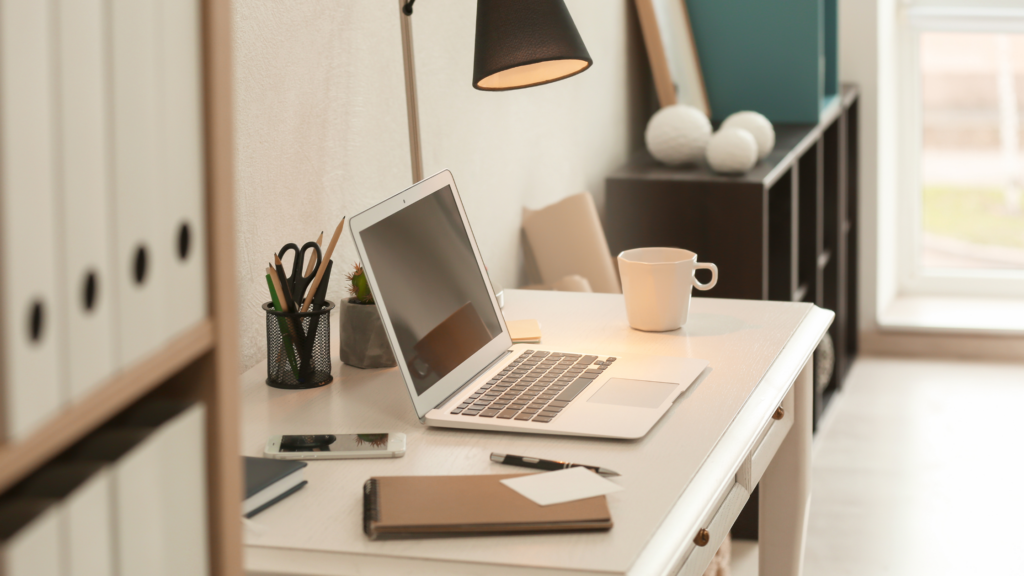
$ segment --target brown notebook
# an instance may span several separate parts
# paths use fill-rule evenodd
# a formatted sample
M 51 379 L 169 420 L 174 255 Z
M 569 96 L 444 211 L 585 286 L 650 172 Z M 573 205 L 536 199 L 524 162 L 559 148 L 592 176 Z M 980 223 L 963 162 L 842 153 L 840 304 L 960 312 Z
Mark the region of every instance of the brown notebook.
M 524 474 L 493 475 L 373 477 L 364 484 L 364 531 L 370 539 L 384 539 L 558 531 L 607 530 L 613 526 L 606 498 L 601 496 L 542 507 L 499 481 Z

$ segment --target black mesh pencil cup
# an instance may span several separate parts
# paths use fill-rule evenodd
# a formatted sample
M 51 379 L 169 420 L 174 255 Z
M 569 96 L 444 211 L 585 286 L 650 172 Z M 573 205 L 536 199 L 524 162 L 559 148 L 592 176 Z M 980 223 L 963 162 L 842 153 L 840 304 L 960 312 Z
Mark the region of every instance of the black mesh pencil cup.
M 330 348 L 330 312 L 336 307 L 332 301 L 326 301 L 319 310 L 302 313 L 277 312 L 271 302 L 263 304 L 266 316 L 268 364 L 266 383 L 273 387 L 285 389 L 306 389 L 319 387 L 332 382 Z

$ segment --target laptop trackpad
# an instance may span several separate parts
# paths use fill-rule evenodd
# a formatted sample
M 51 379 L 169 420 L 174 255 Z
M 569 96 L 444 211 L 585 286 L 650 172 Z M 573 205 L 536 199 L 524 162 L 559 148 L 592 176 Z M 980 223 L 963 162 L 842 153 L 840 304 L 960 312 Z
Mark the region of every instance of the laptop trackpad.
M 634 407 L 651 408 L 658 408 L 663 402 L 675 389 L 680 384 L 617 378 L 611 378 L 592 396 L 588 400 L 588 402 Z

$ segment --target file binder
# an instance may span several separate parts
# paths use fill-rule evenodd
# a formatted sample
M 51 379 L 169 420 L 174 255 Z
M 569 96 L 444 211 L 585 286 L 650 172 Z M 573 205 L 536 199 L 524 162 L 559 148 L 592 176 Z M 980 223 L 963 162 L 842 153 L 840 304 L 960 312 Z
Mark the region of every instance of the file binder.
M 58 298 L 56 292 L 56 232 L 54 158 L 52 15 L 50 3 L 19 0 L 0 0 L 0 175 L 0 322 L 0 350 L 3 354 L 0 399 L 0 436 L 15 440 L 23 438 L 57 412 L 64 400 L 58 370 L 62 364 L 58 347 Z
M 64 559 L 64 576 L 114 576 L 113 565 L 113 533 L 111 513 L 111 481 L 104 464 L 97 462 L 58 462 L 47 466 L 24 482 L 16 491 L 18 497 L 54 498 L 60 529 L 60 546 Z
M 127 411 L 118 422 L 128 426 L 156 427 L 151 439 L 159 455 L 161 480 L 160 501 L 162 509 L 159 518 L 163 525 L 164 549 L 167 553 L 162 563 L 168 576 L 206 576 L 209 572 L 209 553 L 207 515 L 205 428 L 205 409 L 201 403 L 190 404 L 171 400 L 154 399 L 143 403 Z
M 162 480 L 161 453 L 150 428 L 125 428 L 105 430 L 89 437 L 71 451 L 71 456 L 78 460 L 98 460 L 110 463 L 113 503 L 112 510 L 115 538 L 115 573 L 119 576 L 177 576 L 164 571 L 165 545 L 164 523 L 162 517 Z
M 205 190 L 202 100 L 200 6 L 198 0 L 161 0 L 160 37 L 162 125 L 163 148 L 161 153 L 163 194 L 166 205 L 161 231 L 170 238 L 169 251 L 162 259 L 168 262 L 166 280 L 164 330 L 172 337 L 205 318 L 207 313 Z
M 59 95 L 61 167 L 60 174 L 61 221 L 64 234 L 62 245 L 63 263 L 62 296 L 66 322 L 63 332 L 65 340 L 66 368 L 64 375 L 72 402 L 79 400 L 115 371 L 113 306 L 117 302 L 115 277 L 110 262 L 113 248 L 111 206 L 110 147 L 107 80 L 108 76 L 106 3 L 102 0 L 59 0 L 56 5 L 58 16 Z
M 7 576 L 63 576 L 61 569 L 62 560 L 59 542 L 59 524 L 53 500 L 47 499 L 30 498 L 11 500 L 0 504 L 0 574 Z
M 166 341 L 166 333 L 162 325 L 165 317 L 167 256 L 171 249 L 171 235 L 164 230 L 165 207 L 160 156 L 162 152 L 159 91 L 160 55 L 159 0 L 110 0 L 112 52 L 112 100 L 114 205 L 116 237 L 113 265 L 117 287 L 118 362 L 123 367 L 148 356 Z

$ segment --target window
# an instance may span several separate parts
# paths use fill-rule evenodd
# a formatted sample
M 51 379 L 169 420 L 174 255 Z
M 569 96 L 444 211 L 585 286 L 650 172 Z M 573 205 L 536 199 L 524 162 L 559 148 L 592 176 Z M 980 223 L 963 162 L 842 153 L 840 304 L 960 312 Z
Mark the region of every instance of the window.
M 924 269 L 1024 269 L 1024 214 L 1021 199 L 1024 176 L 1019 117 L 1024 95 L 1024 34 L 924 32 L 919 35 L 919 51 L 922 117 L 921 170 L 922 237 L 919 259 Z
M 1002 296 L 1024 298 L 1024 131 L 1024 9 L 934 8 L 912 5 L 903 13 L 901 34 L 900 93 L 900 130 L 899 243 L 898 252 L 900 293 L 906 295 Z

